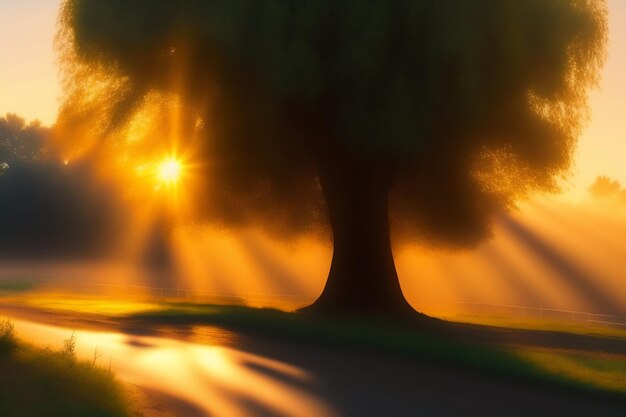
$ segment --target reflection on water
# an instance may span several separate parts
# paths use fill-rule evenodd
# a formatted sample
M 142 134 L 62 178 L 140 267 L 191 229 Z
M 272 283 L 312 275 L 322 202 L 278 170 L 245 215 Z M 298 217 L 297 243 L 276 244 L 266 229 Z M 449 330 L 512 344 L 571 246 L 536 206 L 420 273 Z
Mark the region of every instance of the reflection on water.
M 79 330 L 75 331 L 78 358 L 92 360 L 97 348 L 100 366 L 109 367 L 123 381 L 172 396 L 202 410 L 208 415 L 227 416 L 279 415 L 284 416 L 332 416 L 336 414 L 305 388 L 313 386 L 317 383 L 310 373 L 286 363 L 223 346 L 222 342 L 232 342 L 232 334 L 222 330 L 203 326 L 193 330 L 192 343 L 170 338 Z M 60 348 L 64 340 L 72 335 L 73 329 L 44 325 L 26 321 L 12 319 L 19 337 L 23 340 L 41 346 Z

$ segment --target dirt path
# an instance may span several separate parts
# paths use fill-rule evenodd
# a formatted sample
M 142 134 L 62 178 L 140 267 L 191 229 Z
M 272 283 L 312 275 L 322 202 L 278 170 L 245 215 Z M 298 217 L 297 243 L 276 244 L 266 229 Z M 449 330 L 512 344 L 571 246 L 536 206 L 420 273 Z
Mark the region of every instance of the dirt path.
M 19 337 L 37 344 L 57 346 L 76 329 L 79 356 L 92 359 L 97 348 L 101 365 L 110 366 L 120 379 L 133 387 L 133 395 L 142 405 L 142 411 L 147 417 L 244 416 L 295 416 L 299 417 L 352 416 L 560 416 L 624 416 L 626 411 L 625 404 L 595 398 L 543 390 L 517 384 L 394 357 L 320 348 L 249 336 L 208 326 L 195 327 L 192 335 L 177 334 L 175 328 L 150 328 L 152 335 L 143 335 L 131 329 L 121 330 L 110 320 L 82 314 L 83 321 L 71 315 L 51 315 L 25 308 L 10 309 L 5 306 L 0 313 L 13 318 Z

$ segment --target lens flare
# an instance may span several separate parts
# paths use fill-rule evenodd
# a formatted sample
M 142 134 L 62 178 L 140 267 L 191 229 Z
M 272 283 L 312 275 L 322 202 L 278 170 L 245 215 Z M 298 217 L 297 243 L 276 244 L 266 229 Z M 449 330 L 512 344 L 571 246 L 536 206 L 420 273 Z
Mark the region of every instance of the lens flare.
M 182 171 L 182 165 L 180 161 L 174 158 L 170 157 L 161 162 L 158 168 L 158 176 L 161 182 L 168 183 L 172 184 L 178 182 L 180 178 Z

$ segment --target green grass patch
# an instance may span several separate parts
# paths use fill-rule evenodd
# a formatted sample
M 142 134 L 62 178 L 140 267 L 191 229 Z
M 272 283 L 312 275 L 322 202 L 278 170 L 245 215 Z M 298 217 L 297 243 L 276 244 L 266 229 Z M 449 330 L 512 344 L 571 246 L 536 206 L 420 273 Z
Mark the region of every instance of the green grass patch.
M 21 293 L 31 291 L 35 288 L 35 284 L 31 282 L 20 280 L 21 281 L 13 280 L 0 280 L 0 293 Z
M 560 321 L 552 319 L 547 319 L 541 320 L 537 318 L 518 318 L 465 314 L 442 315 L 441 317 L 447 320 L 456 322 L 517 329 L 551 331 L 596 337 L 616 337 L 626 339 L 626 327 L 599 324 L 582 320 Z
M 553 374 L 563 375 L 570 379 L 602 389 L 626 394 L 626 355 L 596 354 L 590 354 L 585 352 L 550 349 L 525 349 L 518 351 L 521 357 Z
M 6 417 L 123 417 L 131 415 L 123 387 L 115 379 L 111 373 L 88 362 L 77 360 L 74 353 L 74 342 L 73 337 L 67 340 L 62 350 L 39 349 L 15 340 L 9 321 L 0 322 L 0 416 Z

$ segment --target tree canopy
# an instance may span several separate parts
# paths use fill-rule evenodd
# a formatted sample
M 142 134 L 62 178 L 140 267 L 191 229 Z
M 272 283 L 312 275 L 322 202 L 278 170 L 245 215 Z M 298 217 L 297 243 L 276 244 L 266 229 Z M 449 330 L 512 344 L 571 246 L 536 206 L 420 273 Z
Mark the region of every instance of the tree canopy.
M 155 95 L 174 94 L 181 101 L 188 130 L 200 129 L 192 135 L 200 145 L 210 184 L 207 210 L 213 217 L 235 221 L 267 219 L 284 230 L 295 230 L 324 218 L 319 176 L 337 176 L 335 165 L 351 160 L 367 161 L 368 170 L 381 170 L 392 177 L 392 214 L 404 237 L 420 237 L 445 243 L 471 243 L 488 232 L 489 214 L 534 190 L 556 189 L 556 180 L 570 165 L 573 147 L 587 113 L 586 92 L 596 81 L 604 58 L 607 26 L 605 2 L 593 0 L 374 1 L 172 0 L 68 0 L 63 3 L 58 45 L 64 57 L 68 84 L 66 101 L 59 120 L 65 134 L 86 125 L 98 143 L 129 125 Z M 145 142 L 157 141 L 152 130 Z

